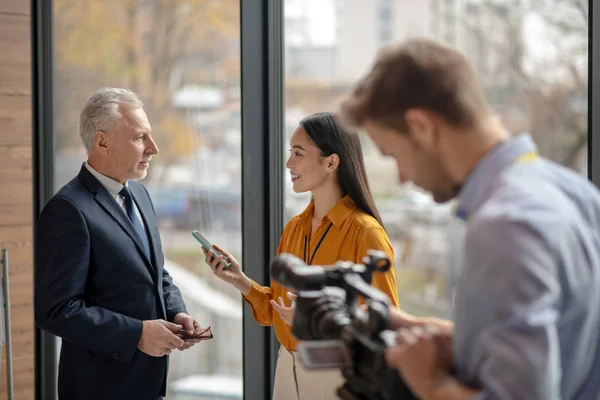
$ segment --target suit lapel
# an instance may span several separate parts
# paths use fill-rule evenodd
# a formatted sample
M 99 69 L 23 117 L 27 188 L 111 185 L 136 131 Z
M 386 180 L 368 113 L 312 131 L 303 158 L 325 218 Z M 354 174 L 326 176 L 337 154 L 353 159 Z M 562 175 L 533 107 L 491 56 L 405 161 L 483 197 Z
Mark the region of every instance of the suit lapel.
M 143 244 L 128 216 L 112 196 L 92 174 L 83 165 L 78 176 L 82 182 L 94 196 L 95 201 L 112 217 L 131 238 L 135 243 L 141 256 L 145 261 L 151 273 L 156 276 L 152 263 L 145 254 Z M 139 212 L 143 215 L 142 211 Z

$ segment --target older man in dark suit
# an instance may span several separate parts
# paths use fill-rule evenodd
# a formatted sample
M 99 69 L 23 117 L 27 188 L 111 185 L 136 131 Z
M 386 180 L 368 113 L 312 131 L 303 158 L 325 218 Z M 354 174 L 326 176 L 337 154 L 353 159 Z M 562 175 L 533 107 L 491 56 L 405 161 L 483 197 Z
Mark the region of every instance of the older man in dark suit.
M 144 186 L 134 180 L 145 177 L 152 158 L 158 152 L 143 105 L 134 93 L 126 89 L 105 88 L 94 93 L 81 112 L 79 132 L 89 157 L 76 177 L 64 186 L 44 207 L 36 227 L 35 319 L 39 327 L 62 338 L 58 383 L 58 392 L 60 400 L 83 399 L 124 399 L 157 400 L 165 395 L 169 354 L 175 349 L 185 350 L 195 344 L 198 340 L 183 340 L 180 330 L 184 329 L 188 334 L 201 333 L 200 324 L 187 314 L 180 292 L 163 266 L 164 258 L 152 202 Z

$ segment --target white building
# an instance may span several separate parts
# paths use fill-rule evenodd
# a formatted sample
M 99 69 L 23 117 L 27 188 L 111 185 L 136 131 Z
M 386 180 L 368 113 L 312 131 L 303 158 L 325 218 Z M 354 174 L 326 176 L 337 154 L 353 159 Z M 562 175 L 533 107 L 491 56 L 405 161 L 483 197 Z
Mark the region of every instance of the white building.
M 336 79 L 341 83 L 350 83 L 354 81 L 368 70 L 380 48 L 390 42 L 417 36 L 430 36 L 430 15 L 429 0 L 338 0 L 336 7 L 337 25 L 337 35 Z

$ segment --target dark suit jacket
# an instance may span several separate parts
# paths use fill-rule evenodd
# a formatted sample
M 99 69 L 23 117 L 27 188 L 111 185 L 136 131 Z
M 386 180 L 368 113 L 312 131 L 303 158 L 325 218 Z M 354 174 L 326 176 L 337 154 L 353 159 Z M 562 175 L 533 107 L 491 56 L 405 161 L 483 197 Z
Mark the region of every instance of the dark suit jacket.
M 131 180 L 128 184 L 147 230 L 152 255 L 150 260 L 144 253 L 142 243 L 126 213 L 98 180 L 83 166 L 78 176 L 62 188 L 45 206 L 37 223 L 35 237 L 35 318 L 39 327 L 62 338 L 59 366 L 58 389 L 60 400 L 128 399 L 153 400 L 165 394 L 168 357 L 151 357 L 136 349 L 142 333 L 142 320 L 165 319 L 171 322 L 177 313 L 186 311 L 181 295 L 167 271 L 163 269 L 164 260 L 154 210 L 148 193 L 143 185 Z

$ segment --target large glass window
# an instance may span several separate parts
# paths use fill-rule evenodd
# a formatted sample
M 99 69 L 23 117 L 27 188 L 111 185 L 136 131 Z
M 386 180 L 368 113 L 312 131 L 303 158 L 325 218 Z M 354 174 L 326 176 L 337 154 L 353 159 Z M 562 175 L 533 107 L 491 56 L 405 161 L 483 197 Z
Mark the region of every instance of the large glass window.
M 465 53 L 476 69 L 491 105 L 512 133 L 530 132 L 544 156 L 586 174 L 587 128 L 588 2 L 577 0 L 550 0 L 532 1 L 464 0 L 459 2 L 440 0 L 418 1 L 392 0 L 394 9 L 401 8 L 403 12 L 394 13 L 394 26 L 404 27 L 393 31 L 392 41 L 425 35 L 456 47 Z M 360 0 L 319 0 L 319 9 L 311 9 L 309 0 L 285 0 L 285 31 L 286 63 L 286 150 L 291 134 L 302 117 L 314 112 L 334 110 L 337 100 L 369 67 L 379 49 L 378 34 L 381 2 Z M 436 205 L 430 197 L 410 184 L 398 185 L 395 164 L 390 160 L 382 158 L 367 137 L 363 137 L 364 150 L 371 187 L 394 249 L 398 289 L 401 305 L 406 311 L 422 315 L 449 316 L 448 254 L 455 248 L 447 239 L 452 236 L 452 204 Z M 288 174 L 286 178 L 286 219 L 299 213 L 307 206 L 310 194 L 294 194 Z
M 153 199 L 165 255 L 165 266 L 182 293 L 189 312 L 203 325 L 211 325 L 215 336 L 211 342 L 203 343 L 183 352 L 175 352 L 171 355 L 167 398 L 171 400 L 234 399 L 242 399 L 242 304 L 237 291 L 214 276 L 206 264 L 200 247 L 190 233 L 197 228 L 211 241 L 220 244 L 241 260 L 241 172 L 239 0 L 54 0 L 55 66 L 55 189 L 59 188 L 77 174 L 86 156 L 77 133 L 79 112 L 87 98 L 97 89 L 108 86 L 128 88 L 136 92 L 144 103 L 160 152 L 154 159 L 148 176 L 143 180 Z

